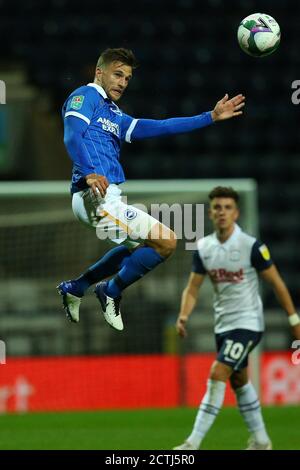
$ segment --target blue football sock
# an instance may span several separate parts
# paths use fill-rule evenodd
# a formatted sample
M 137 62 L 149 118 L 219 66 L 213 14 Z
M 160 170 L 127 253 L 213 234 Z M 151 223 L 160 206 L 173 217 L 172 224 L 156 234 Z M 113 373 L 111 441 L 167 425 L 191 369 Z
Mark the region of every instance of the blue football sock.
M 135 251 L 126 259 L 123 267 L 113 279 L 109 280 L 106 290 L 106 294 L 110 297 L 114 298 L 119 297 L 124 289 L 142 277 L 165 260 L 159 253 L 152 248 L 147 246 L 139 248 Z
M 89 267 L 87 271 L 83 274 L 73 281 L 76 287 L 78 294 L 76 295 L 82 296 L 89 286 L 111 276 L 120 270 L 124 264 L 125 260 L 130 256 L 131 252 L 127 247 L 122 245 L 114 248 L 109 251 L 99 260 L 93 265 Z

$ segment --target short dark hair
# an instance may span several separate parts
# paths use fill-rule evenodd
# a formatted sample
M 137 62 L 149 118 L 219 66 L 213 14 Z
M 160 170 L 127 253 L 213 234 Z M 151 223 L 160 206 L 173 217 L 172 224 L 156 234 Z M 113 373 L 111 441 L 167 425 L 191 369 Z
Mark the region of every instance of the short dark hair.
M 225 187 L 219 186 L 217 187 L 216 187 L 210 192 L 208 197 L 210 201 L 214 199 L 215 198 L 220 198 L 222 197 L 227 198 L 231 198 L 236 202 L 237 206 L 239 202 L 239 194 L 231 187 Z
M 123 48 L 108 48 L 102 52 L 97 62 L 96 68 L 107 65 L 115 61 L 123 62 L 121 63 L 131 66 L 134 70 L 138 65 L 137 61 L 132 50 Z

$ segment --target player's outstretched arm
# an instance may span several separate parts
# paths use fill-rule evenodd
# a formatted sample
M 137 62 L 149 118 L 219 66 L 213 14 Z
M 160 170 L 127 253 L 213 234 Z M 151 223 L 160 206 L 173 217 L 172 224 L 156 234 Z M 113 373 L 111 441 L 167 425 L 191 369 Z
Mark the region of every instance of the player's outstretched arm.
M 219 121 L 229 119 L 233 117 L 236 117 L 242 114 L 241 110 L 245 104 L 245 96 L 241 94 L 237 95 L 230 99 L 227 93 L 220 101 L 218 101 L 214 109 L 211 113 L 213 121 Z
M 271 285 L 274 291 L 278 301 L 282 308 L 286 311 L 291 328 L 293 334 L 296 339 L 300 339 L 300 319 L 297 313 L 289 291 L 274 264 L 267 269 L 260 272 L 260 276 Z
M 161 120 L 145 119 L 135 119 L 128 128 L 125 139 L 128 143 L 134 140 L 178 134 L 189 132 L 206 127 L 217 121 L 223 120 L 238 116 L 242 114 L 241 110 L 245 104 L 245 97 L 241 94 L 229 99 L 227 93 L 216 105 L 213 111 L 208 111 L 198 115 L 189 117 L 178 117 Z
M 176 323 L 176 329 L 178 334 L 183 338 L 187 336 L 186 326 L 188 319 L 192 312 L 196 304 L 197 299 L 199 290 L 204 280 L 205 276 L 197 273 L 191 272 L 188 283 L 186 287 L 183 291 L 181 301 L 181 307 Z

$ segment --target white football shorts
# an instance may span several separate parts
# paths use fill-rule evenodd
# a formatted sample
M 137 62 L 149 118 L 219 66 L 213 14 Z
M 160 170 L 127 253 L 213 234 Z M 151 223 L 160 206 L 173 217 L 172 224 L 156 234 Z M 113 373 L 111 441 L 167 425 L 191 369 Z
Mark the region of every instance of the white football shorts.
M 89 227 L 96 229 L 97 237 L 102 240 L 106 240 L 118 244 L 124 244 L 129 247 L 133 248 L 144 242 L 153 226 L 159 222 L 158 220 L 142 210 L 138 208 L 124 203 L 121 198 L 122 191 L 118 185 L 110 184 L 107 189 L 105 197 L 95 196 L 93 192 L 90 188 L 73 194 L 72 203 L 73 212 L 77 219 Z

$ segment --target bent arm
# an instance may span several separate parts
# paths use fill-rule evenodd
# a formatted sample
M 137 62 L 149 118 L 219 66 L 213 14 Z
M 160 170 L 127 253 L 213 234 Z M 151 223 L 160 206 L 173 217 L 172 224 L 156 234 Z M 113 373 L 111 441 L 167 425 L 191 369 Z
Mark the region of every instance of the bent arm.
M 100 195 L 104 197 L 109 184 L 105 176 L 95 173 L 95 169 L 86 146 L 83 139 L 85 133 L 89 125 L 83 120 L 73 116 L 68 116 L 64 122 L 64 142 L 69 155 L 73 162 L 77 167 L 88 185 L 96 196 Z
M 290 294 L 288 290 L 275 265 L 273 265 L 267 269 L 260 272 L 260 276 L 271 285 L 273 289 L 277 299 L 282 308 L 284 309 L 288 316 L 289 322 L 293 332 L 294 336 L 298 339 L 300 339 L 300 321 Z
M 288 316 L 290 316 L 294 314 L 296 310 L 292 300 L 289 292 L 286 286 L 275 265 L 274 264 L 267 269 L 260 272 L 260 276 L 267 282 L 271 285 L 272 289 L 273 289 L 277 299 L 282 308 L 284 309 Z
M 68 116 L 64 121 L 64 143 L 68 153 L 70 157 L 74 164 L 78 166 L 83 176 L 85 176 L 95 172 L 89 153 L 83 141 L 83 137 L 89 125 L 83 120 L 73 116 Z

